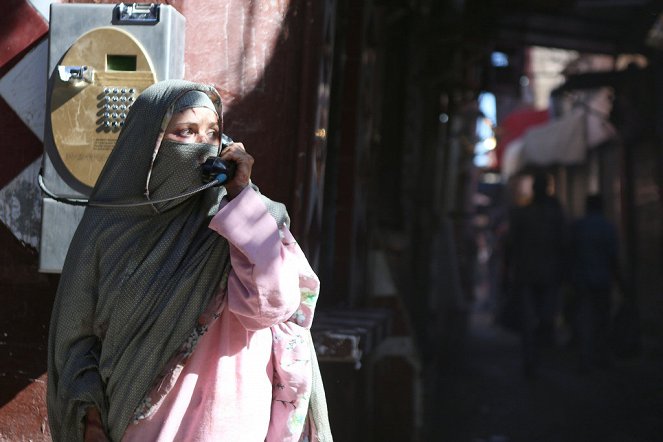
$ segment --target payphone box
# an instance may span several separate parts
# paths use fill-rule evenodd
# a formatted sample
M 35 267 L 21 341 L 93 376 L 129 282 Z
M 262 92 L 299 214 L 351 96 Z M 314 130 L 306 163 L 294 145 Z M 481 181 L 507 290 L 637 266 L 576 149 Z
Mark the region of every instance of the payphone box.
M 51 6 L 50 15 L 47 108 L 45 125 L 42 187 L 48 192 L 43 199 L 39 268 L 41 272 L 57 273 L 61 271 L 69 244 L 83 214 L 84 206 L 70 204 L 56 200 L 83 201 L 87 199 L 116 141 L 130 107 L 137 96 L 146 88 L 155 82 L 167 79 L 181 79 L 184 75 L 184 44 L 185 18 L 170 5 L 128 3 L 112 4 L 53 4 Z

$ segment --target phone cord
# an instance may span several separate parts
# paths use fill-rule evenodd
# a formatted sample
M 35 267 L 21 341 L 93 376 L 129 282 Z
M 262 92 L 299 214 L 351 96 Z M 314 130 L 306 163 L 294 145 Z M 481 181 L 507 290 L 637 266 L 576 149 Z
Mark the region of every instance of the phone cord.
M 218 180 L 213 180 L 208 183 L 182 194 L 171 197 L 154 200 L 131 202 L 105 202 L 91 201 L 87 199 L 78 199 L 59 196 L 50 191 L 46 186 L 43 180 L 43 176 L 40 170 L 38 177 L 38 181 L 41 191 L 51 198 L 59 202 L 71 205 L 112 208 L 133 207 L 149 205 L 171 201 L 177 199 L 189 197 L 195 194 L 220 184 Z

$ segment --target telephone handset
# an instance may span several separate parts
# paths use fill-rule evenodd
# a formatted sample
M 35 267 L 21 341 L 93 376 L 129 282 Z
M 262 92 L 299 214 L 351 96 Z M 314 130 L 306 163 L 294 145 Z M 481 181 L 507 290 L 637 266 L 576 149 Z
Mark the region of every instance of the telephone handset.
M 204 184 L 214 181 L 218 183 L 214 185 L 221 185 L 233 178 L 236 168 L 236 162 L 222 160 L 220 157 L 210 157 L 202 164 L 202 176 Z M 233 143 L 233 140 L 225 134 L 221 134 L 221 150 L 225 149 L 228 146 Z

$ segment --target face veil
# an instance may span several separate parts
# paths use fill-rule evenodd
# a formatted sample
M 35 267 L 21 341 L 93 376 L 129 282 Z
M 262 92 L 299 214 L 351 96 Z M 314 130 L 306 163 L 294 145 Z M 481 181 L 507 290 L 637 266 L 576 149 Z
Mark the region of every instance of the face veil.
M 205 159 L 218 155 L 218 146 L 212 144 L 198 143 L 181 143 L 169 140 L 163 140 L 154 161 L 147 187 L 147 194 L 152 201 L 177 196 L 202 185 L 202 172 L 201 165 Z M 184 198 L 154 204 L 156 210 L 163 212 L 183 201 Z
M 173 116 L 190 108 L 207 108 L 215 114 L 217 122 L 222 126 L 220 99 L 217 97 L 199 90 L 189 90 L 179 96 L 170 106 L 162 119 L 161 128 L 156 144 L 151 166 L 148 173 L 145 194 L 152 202 L 175 197 L 184 194 L 201 185 L 202 181 L 202 171 L 201 166 L 207 158 L 218 155 L 220 151 L 219 144 L 193 143 L 179 142 L 164 138 Z M 165 201 L 161 203 L 153 203 L 156 210 L 163 211 L 178 204 L 185 199 L 177 199 L 180 201 Z M 219 105 L 214 104 L 213 97 Z

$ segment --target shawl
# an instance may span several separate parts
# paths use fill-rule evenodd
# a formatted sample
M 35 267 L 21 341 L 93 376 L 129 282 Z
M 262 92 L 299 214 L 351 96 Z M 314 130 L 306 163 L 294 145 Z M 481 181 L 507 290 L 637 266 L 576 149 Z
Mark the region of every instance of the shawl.
M 225 187 L 215 187 L 188 197 L 165 203 L 113 208 L 88 206 L 73 238 L 65 261 L 54 304 L 49 331 L 47 400 L 50 428 L 54 440 L 74 441 L 83 439 L 83 420 L 87 407 L 94 406 L 100 410 L 102 421 L 112 440 L 120 440 L 133 413 L 165 365 L 196 328 L 198 318 L 213 298 L 229 269 L 229 247 L 226 240 L 207 227 L 225 193 Z M 199 90 L 208 94 L 222 117 L 221 98 L 213 87 L 180 80 L 168 80 L 151 85 L 138 97 L 128 113 L 125 124 L 92 192 L 90 200 L 98 202 L 139 201 L 174 196 L 147 192 L 150 174 L 157 167 L 164 168 L 174 182 L 190 177 L 180 164 L 164 161 L 155 166 L 162 125 L 172 104 L 187 91 Z M 283 205 L 262 197 L 269 211 L 279 223 L 288 223 L 287 214 Z M 326 413 L 319 425 L 326 426 Z

